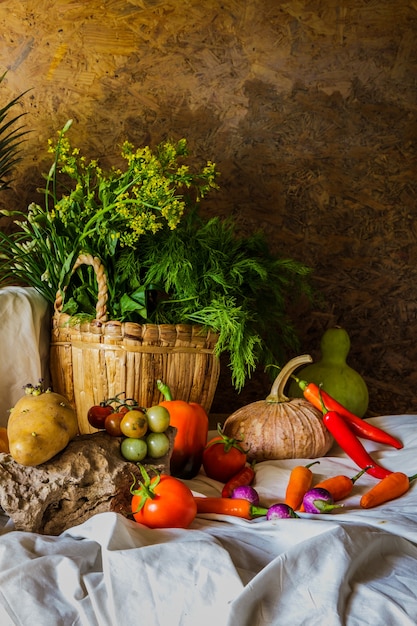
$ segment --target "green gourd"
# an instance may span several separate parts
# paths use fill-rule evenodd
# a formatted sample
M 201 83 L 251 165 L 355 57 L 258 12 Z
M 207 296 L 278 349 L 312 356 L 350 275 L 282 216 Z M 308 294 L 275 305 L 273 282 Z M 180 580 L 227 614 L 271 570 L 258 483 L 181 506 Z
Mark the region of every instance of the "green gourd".
M 367 410 L 369 401 L 368 389 L 364 380 L 360 374 L 347 364 L 346 360 L 350 350 L 351 344 L 349 336 L 345 329 L 338 327 L 327 329 L 322 337 L 320 345 L 321 351 L 321 358 L 315 363 L 308 365 L 296 373 L 298 379 L 303 380 L 321 385 L 324 390 L 346 408 L 360 417 L 364 416 Z M 287 394 L 291 397 L 302 397 L 303 393 L 296 381 L 292 381 Z

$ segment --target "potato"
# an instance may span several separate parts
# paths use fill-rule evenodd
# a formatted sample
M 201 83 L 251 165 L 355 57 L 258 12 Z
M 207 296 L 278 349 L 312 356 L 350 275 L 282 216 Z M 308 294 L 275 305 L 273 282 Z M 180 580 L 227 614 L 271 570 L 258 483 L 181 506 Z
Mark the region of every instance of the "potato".
M 78 433 L 78 424 L 76 413 L 64 396 L 48 390 L 44 391 L 40 386 L 34 387 L 29 384 L 26 388 L 26 393 L 11 410 L 7 426 L 7 432 L 9 440 L 10 454 L 15 461 L 25 466 L 36 466 L 47 461 L 65 448 L 68 444 Z

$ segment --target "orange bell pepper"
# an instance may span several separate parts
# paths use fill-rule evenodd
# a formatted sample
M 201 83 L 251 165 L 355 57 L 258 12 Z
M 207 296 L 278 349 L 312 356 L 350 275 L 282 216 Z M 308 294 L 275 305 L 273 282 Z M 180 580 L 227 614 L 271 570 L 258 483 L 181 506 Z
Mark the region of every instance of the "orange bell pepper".
M 157 387 L 166 399 L 159 404 L 168 409 L 170 416 L 170 425 L 177 429 L 170 461 L 170 471 L 172 476 L 183 479 L 191 479 L 197 475 L 201 467 L 203 454 L 207 441 L 209 420 L 205 409 L 198 403 L 172 399 L 171 391 L 166 384 L 158 379 Z

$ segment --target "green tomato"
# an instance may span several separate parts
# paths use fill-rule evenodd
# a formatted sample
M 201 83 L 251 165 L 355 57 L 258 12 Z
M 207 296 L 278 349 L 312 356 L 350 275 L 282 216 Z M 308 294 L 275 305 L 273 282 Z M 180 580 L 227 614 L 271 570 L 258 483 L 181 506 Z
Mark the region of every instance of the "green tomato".
M 168 436 L 164 433 L 159 433 L 151 432 L 146 438 L 146 442 L 148 450 L 148 455 L 152 458 L 159 458 L 167 454 L 169 450 L 170 444 Z
M 144 439 L 134 438 L 128 438 L 123 439 L 121 443 L 121 453 L 124 458 L 129 461 L 136 462 L 140 462 L 147 456 L 148 452 L 148 447 L 146 442 Z
M 168 409 L 160 405 L 156 405 L 151 407 L 146 410 L 146 415 L 148 423 L 149 429 L 153 432 L 158 433 L 162 433 L 167 430 L 170 423 L 170 415 Z

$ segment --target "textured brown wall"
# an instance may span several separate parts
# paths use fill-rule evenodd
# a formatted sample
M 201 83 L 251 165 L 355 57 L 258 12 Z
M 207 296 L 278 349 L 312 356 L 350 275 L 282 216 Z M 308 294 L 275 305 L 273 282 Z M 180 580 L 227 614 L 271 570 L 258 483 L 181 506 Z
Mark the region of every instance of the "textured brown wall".
M 39 197 L 35 190 L 42 185 L 41 173 L 49 168 L 45 144 L 70 117 L 75 120 L 71 138 L 93 156 L 112 162 L 123 139 L 154 144 L 165 138 L 186 136 L 197 159 L 214 159 L 222 175 L 220 192 L 207 204 L 210 213 L 233 214 L 244 232 L 261 226 L 268 231 L 273 249 L 311 265 L 323 297 L 322 306 L 296 308 L 294 316 L 302 341 L 302 350 L 317 356 L 320 336 L 326 327 L 339 323 L 347 329 L 353 342 L 349 361 L 366 379 L 370 392 L 370 414 L 417 412 L 414 394 L 417 378 L 416 163 L 417 117 L 417 3 L 413 0 L 355 0 L 351 1 L 289 0 L 160 1 L 156 0 L 28 1 L 4 0 L 0 3 L 0 71 L 8 70 L 1 97 L 13 97 L 30 88 L 22 104 L 31 133 L 25 145 L 24 159 L 16 172 L 14 189 L 1 195 L 2 206 L 23 208 Z M 238 397 L 230 388 L 225 369 L 213 409 L 222 413 L 266 394 L 269 386 L 261 371 Z

